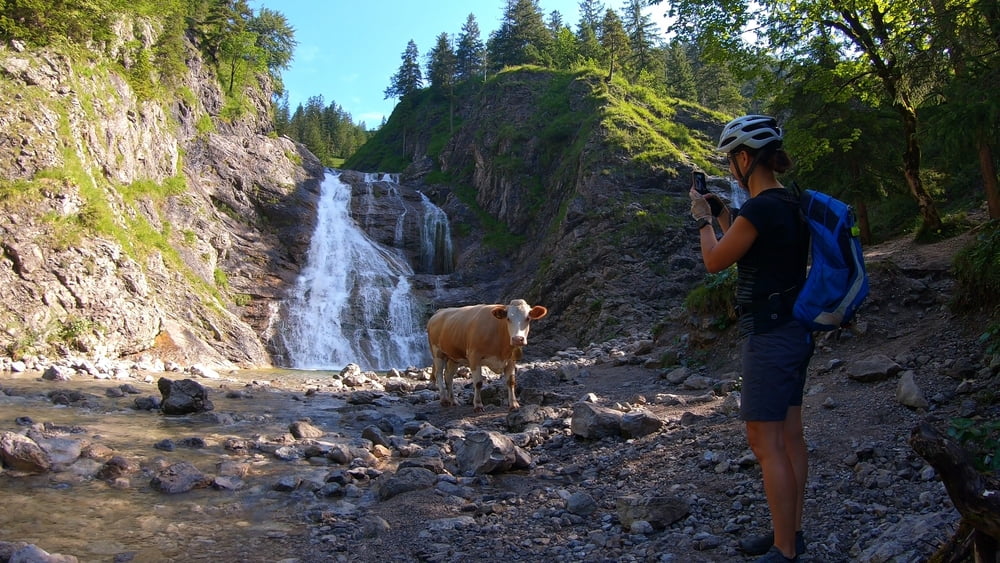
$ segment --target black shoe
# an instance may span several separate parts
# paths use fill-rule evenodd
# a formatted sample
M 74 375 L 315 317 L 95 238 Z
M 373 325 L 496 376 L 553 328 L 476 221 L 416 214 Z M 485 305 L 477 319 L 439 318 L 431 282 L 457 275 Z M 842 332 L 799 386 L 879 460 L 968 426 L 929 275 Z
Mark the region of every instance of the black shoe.
M 774 545 L 774 539 L 773 532 L 765 535 L 748 538 L 739 541 L 739 548 L 744 552 L 750 555 L 761 555 L 767 553 L 770 548 Z M 802 531 L 797 531 L 795 536 L 796 550 L 799 555 L 806 551 L 806 547 L 804 539 L 804 535 Z
M 783 553 L 776 546 L 772 546 L 764 555 L 756 560 L 755 563 L 780 563 L 799 562 L 798 554 L 791 558 L 785 557 Z

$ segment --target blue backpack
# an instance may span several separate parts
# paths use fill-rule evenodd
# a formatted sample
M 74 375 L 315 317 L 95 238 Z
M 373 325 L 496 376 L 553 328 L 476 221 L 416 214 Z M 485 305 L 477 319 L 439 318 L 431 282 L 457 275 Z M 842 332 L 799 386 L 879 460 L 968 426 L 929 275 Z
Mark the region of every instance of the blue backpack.
M 805 282 L 793 306 L 793 316 L 812 331 L 830 331 L 849 325 L 858 309 L 869 293 L 868 279 L 853 208 L 840 200 L 823 193 L 812 190 L 803 191 L 794 185 L 794 191 L 799 192 L 801 209 L 810 231 L 812 263 Z

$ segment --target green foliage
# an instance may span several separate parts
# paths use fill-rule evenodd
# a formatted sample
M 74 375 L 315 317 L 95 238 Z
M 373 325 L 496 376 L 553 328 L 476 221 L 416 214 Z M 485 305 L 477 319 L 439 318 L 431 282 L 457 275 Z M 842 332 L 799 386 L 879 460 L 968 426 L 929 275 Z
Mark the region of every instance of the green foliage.
M 166 179 L 162 184 L 148 179 L 138 180 L 128 185 L 118 187 L 118 191 L 127 203 L 133 203 L 138 199 L 144 196 L 153 198 L 154 200 L 159 201 L 171 196 L 181 195 L 187 191 L 187 187 L 186 180 L 182 174 Z
M 156 98 L 156 87 L 153 75 L 154 70 L 150 52 L 144 48 L 140 42 L 134 41 L 125 46 L 133 52 L 131 65 L 123 69 L 126 78 L 138 101 L 150 100 Z
M 224 271 L 218 268 L 216 268 L 213 273 L 213 278 L 216 286 L 223 291 L 227 291 L 229 287 L 228 277 Z
M 954 259 L 954 270 L 958 286 L 954 298 L 954 305 L 960 309 L 983 308 L 988 311 L 1000 307 L 1000 220 L 993 220 L 983 226 L 974 240 L 957 254 Z
M 985 351 L 989 354 L 996 355 L 1000 354 L 1000 311 L 996 311 L 993 316 L 996 320 L 990 322 L 985 331 L 980 336 L 979 341 L 984 347 Z
M 964 418 L 953 418 L 947 432 L 949 436 L 957 440 L 972 455 L 975 466 L 978 470 L 992 472 L 1000 471 L 1000 420 L 987 420 Z
M 956 214 L 951 214 L 943 216 L 941 220 L 941 224 L 937 229 L 932 229 L 922 222 L 916 226 L 916 231 L 915 242 L 924 244 L 936 242 L 948 239 L 967 231 L 971 225 L 968 220 L 964 211 Z
M 60 342 L 74 349 L 85 350 L 86 346 L 81 340 L 86 336 L 90 335 L 99 329 L 99 325 L 91 320 L 73 315 L 71 315 L 65 319 L 58 321 L 58 325 L 51 337 L 51 341 Z
M 13 39 L 24 40 L 34 45 L 44 46 L 63 39 L 80 43 L 91 41 L 100 42 L 112 37 L 110 9 L 112 2 L 108 0 L 5 0 L 0 5 L 0 41 L 6 43 Z
M 355 124 L 351 115 L 335 102 L 326 105 L 322 96 L 315 96 L 308 99 L 305 105 L 300 105 L 288 119 L 286 124 L 277 132 L 303 144 L 327 167 L 338 168 L 344 161 L 352 156 L 365 143 L 369 136 L 364 123 Z M 287 107 L 279 105 L 278 113 L 287 113 Z
M 713 325 L 720 329 L 728 326 L 737 319 L 735 302 L 737 275 L 735 265 L 716 274 L 707 274 L 703 283 L 695 288 L 685 297 L 684 305 L 687 310 L 696 315 L 711 317 Z
M 207 114 L 202 114 L 196 122 L 195 127 L 198 134 L 202 136 L 215 131 L 215 125 L 211 117 Z
M 7 356 L 15 360 L 21 359 L 27 356 L 37 353 L 37 348 L 40 343 L 45 341 L 45 335 L 37 330 L 31 328 L 19 327 L 13 327 L 7 326 L 6 331 L 10 334 L 15 335 L 13 340 L 6 345 L 4 350 Z

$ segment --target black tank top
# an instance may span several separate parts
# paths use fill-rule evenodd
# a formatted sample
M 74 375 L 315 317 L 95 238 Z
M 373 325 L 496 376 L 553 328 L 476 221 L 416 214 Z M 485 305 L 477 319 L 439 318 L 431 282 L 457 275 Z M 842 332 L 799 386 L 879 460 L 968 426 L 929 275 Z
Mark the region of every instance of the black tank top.
M 737 263 L 738 276 L 736 301 L 740 308 L 740 330 L 741 334 L 764 333 L 791 319 L 792 305 L 805 280 L 809 241 L 808 228 L 800 212 L 798 197 L 789 190 L 780 188 L 766 190 L 745 202 L 738 214 L 752 223 L 759 234 L 747 253 Z

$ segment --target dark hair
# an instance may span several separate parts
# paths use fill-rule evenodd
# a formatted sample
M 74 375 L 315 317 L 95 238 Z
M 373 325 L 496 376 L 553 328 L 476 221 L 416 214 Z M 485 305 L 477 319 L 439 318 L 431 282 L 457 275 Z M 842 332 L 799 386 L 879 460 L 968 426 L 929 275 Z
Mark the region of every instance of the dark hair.
M 753 158 L 759 157 L 758 165 L 763 165 L 777 173 L 783 173 L 790 169 L 794 164 L 791 158 L 781 145 L 781 141 L 775 141 L 758 149 L 754 149 L 742 144 L 732 152 L 736 153 L 742 150 L 747 151 L 749 155 Z

